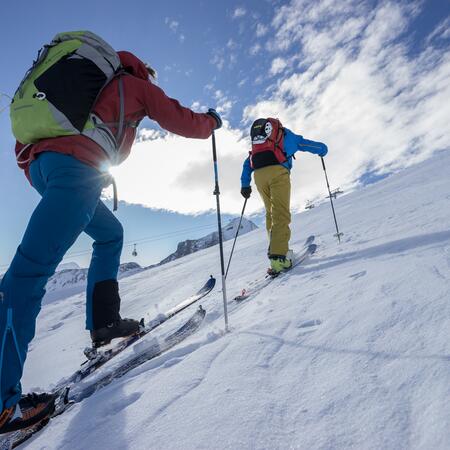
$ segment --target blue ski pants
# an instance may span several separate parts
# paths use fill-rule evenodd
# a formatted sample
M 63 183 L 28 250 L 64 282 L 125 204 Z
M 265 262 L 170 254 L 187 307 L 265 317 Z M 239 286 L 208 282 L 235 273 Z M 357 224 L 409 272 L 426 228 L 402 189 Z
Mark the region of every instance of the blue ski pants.
M 87 309 L 86 329 L 92 329 L 92 293 L 96 282 L 117 278 L 123 242 L 123 229 L 120 223 L 99 198 L 103 188 L 110 184 L 110 177 L 68 155 L 50 151 L 40 154 L 30 167 L 30 174 L 33 186 L 42 197 L 31 217 L 23 237 L 9 268 L 2 280 L 0 286 L 0 411 L 15 404 L 20 400 L 21 392 L 20 381 L 29 343 L 35 335 L 35 322 L 40 310 L 46 284 L 65 254 L 83 231 L 93 238 L 93 252 L 88 274 L 86 309 Z

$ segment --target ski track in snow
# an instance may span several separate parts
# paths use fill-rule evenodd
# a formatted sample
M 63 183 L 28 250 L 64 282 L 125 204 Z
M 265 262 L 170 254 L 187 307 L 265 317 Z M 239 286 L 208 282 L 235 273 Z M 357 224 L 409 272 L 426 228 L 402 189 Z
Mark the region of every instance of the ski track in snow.
M 22 447 L 29 449 L 88 449 L 142 449 L 395 449 L 446 450 L 450 448 L 450 336 L 450 181 L 448 174 L 450 152 L 440 152 L 429 160 L 336 200 L 335 205 L 340 229 L 345 233 L 340 245 L 336 242 L 329 202 L 293 216 L 291 247 L 300 251 L 307 236 L 316 235 L 317 253 L 285 276 L 273 280 L 264 289 L 239 304 L 230 300 L 244 289 L 256 285 L 267 269 L 265 230 L 256 231 L 239 238 L 227 280 L 231 333 L 224 333 L 218 247 L 204 250 L 163 266 L 141 272 L 120 281 L 124 316 L 141 317 L 146 311 L 151 318 L 168 309 L 201 287 L 211 272 L 219 281 L 214 291 L 200 301 L 208 313 L 199 332 L 161 356 L 139 366 L 75 406 Z M 43 307 L 25 369 L 23 384 L 26 391 L 37 386 L 47 389 L 79 367 L 83 348 L 90 342 L 84 327 L 84 300 L 82 292 L 66 299 L 54 298 Z M 191 314 L 194 306 L 106 365 L 85 382 L 89 384 L 148 346 L 156 336 L 165 336 Z M 225 255 L 230 253 L 232 242 L 226 242 Z

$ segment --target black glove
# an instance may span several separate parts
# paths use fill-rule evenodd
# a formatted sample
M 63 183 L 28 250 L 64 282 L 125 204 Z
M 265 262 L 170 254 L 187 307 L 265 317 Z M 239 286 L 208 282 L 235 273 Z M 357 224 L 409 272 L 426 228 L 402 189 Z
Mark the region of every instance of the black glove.
M 222 120 L 219 114 L 215 109 L 211 108 L 209 108 L 207 114 L 214 118 L 216 122 L 216 126 L 215 129 L 220 129 L 222 126 Z
M 246 199 L 250 198 L 252 190 L 250 186 L 248 187 L 242 187 L 241 190 L 241 195 Z

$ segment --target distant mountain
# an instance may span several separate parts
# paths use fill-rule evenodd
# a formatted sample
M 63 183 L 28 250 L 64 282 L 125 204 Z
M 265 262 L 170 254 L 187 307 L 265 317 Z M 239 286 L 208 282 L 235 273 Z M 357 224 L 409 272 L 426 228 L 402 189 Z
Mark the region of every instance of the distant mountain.
M 219 243 L 219 237 L 218 230 L 201 238 L 193 240 L 186 240 L 178 243 L 176 251 L 161 261 L 158 265 L 161 265 L 206 248 L 210 247 Z M 226 241 L 234 238 L 239 224 L 239 218 L 234 218 L 226 226 L 222 228 L 222 232 L 223 240 Z M 239 235 L 245 234 L 258 228 L 254 223 L 244 218 L 243 217 L 240 229 Z
M 69 262 L 67 263 L 63 263 L 58 266 L 56 270 L 56 272 L 59 272 L 64 270 L 75 269 L 81 269 L 81 268 L 77 263 L 73 262 Z

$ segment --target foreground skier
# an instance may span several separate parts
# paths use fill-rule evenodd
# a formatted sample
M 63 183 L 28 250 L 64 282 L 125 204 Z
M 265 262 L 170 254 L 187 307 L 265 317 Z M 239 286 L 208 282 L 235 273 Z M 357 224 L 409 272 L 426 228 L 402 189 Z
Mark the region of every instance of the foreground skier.
M 306 151 L 324 157 L 328 150 L 326 145 L 322 143 L 308 140 L 283 127 L 278 119 L 268 118 L 260 118 L 253 123 L 250 131 L 252 142 L 252 149 L 249 156 L 245 160 L 241 177 L 241 195 L 248 200 L 251 194 L 251 176 L 254 171 L 255 183 L 264 203 L 266 211 L 266 227 L 269 237 L 269 244 L 268 255 L 270 262 L 269 274 L 276 275 L 292 266 L 292 257 L 288 254 L 289 242 L 291 232 L 289 226 L 291 220 L 290 205 L 290 194 L 291 190 L 290 173 L 292 166 L 292 159 L 297 151 Z
M 139 330 L 139 321 L 120 318 L 120 299 L 117 278 L 123 241 L 122 225 L 100 200 L 101 191 L 112 182 L 107 170 L 110 160 L 104 147 L 85 135 L 79 134 L 40 140 L 36 144 L 24 146 L 17 141 L 16 150 L 17 160 L 32 185 L 42 197 L 30 220 L 22 241 L 0 286 L 0 434 L 35 425 L 50 415 L 54 408 L 54 396 L 46 394 L 22 396 L 20 381 L 29 343 L 34 337 L 36 320 L 45 291 L 45 285 L 69 248 L 83 231 L 94 239 L 93 252 L 88 274 L 86 328 L 90 331 L 94 346 L 102 345 L 114 338 L 132 335 Z M 107 126 L 109 134 L 117 137 L 115 162 L 120 163 L 129 155 L 139 121 L 146 116 L 158 122 L 164 129 L 185 137 L 207 139 L 221 124 L 220 116 L 212 109 L 205 114 L 199 114 L 181 106 L 179 102 L 166 96 L 164 92 L 150 81 L 156 72 L 129 52 L 114 53 L 125 73 L 113 78 L 102 91 L 94 105 L 93 111 L 97 119 Z M 77 65 L 82 58 L 70 52 L 65 62 Z M 83 32 L 87 39 L 100 39 L 91 33 Z M 52 87 L 65 85 L 53 77 Z M 119 130 L 120 115 L 125 129 Z M 45 93 L 37 92 L 45 100 Z M 62 96 L 68 93 L 63 87 Z M 124 99 L 122 110 L 120 96 Z

